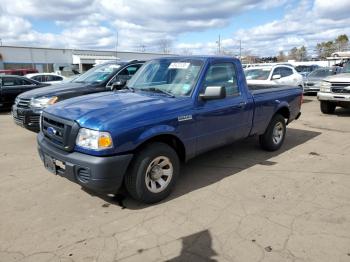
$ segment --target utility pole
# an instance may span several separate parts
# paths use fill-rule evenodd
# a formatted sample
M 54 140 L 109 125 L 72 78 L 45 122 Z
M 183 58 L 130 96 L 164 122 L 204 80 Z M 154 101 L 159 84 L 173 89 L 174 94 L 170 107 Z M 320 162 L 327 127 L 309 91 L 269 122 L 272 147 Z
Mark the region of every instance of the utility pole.
M 116 33 L 116 51 L 115 49 L 116 57 L 116 63 L 118 60 L 118 51 L 119 37 L 118 30 Z
M 215 42 L 218 44 L 218 53 L 220 56 L 221 52 L 221 35 L 219 35 L 218 41 Z
M 243 41 L 239 40 L 239 58 L 241 61 L 242 51 L 242 42 Z

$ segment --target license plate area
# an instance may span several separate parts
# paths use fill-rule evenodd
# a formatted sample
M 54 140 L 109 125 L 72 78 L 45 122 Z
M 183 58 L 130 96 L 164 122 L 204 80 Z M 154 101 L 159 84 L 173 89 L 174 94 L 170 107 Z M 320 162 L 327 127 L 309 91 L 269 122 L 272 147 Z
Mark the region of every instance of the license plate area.
M 60 175 L 64 174 L 65 170 L 65 163 L 61 162 L 63 161 L 56 160 L 53 158 L 47 155 L 45 155 L 44 158 L 44 162 L 45 168 L 49 171 L 54 174 L 60 174 Z
M 51 157 L 47 155 L 45 155 L 44 158 L 44 162 L 45 168 L 49 171 L 54 174 L 56 174 L 57 171 L 56 168 L 55 160 Z

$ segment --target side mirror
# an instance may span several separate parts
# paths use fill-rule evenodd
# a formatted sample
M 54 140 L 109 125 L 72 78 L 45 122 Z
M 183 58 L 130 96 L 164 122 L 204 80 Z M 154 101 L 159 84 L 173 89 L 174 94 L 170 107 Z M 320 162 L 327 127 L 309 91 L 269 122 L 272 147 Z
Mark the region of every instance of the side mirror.
M 277 80 L 281 78 L 282 76 L 278 74 L 272 76 L 272 80 Z
M 226 91 L 225 87 L 221 86 L 209 86 L 205 89 L 204 93 L 199 96 L 202 100 L 207 100 L 222 99 L 226 97 Z
M 118 80 L 112 84 L 111 89 L 112 90 L 120 90 L 126 85 L 126 81 L 124 80 Z

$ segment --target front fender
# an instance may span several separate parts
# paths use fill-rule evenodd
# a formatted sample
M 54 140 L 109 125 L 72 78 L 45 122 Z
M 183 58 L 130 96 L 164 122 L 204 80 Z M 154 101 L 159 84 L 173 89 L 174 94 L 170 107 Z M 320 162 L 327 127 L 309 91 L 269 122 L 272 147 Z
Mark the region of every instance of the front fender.
M 168 125 L 159 125 L 150 128 L 146 130 L 137 138 L 136 143 L 137 146 L 154 137 L 161 135 L 172 135 L 177 137 L 178 138 L 176 134 L 176 131 L 175 127 Z

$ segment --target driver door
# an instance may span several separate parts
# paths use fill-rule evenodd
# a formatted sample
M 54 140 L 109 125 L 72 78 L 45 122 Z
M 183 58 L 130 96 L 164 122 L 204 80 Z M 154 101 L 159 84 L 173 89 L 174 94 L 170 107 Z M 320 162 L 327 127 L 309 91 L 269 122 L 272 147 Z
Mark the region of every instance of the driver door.
M 246 126 L 244 119 L 243 121 L 246 102 L 239 89 L 236 73 L 235 65 L 233 63 L 226 62 L 222 63 L 213 63 L 208 69 L 203 82 L 202 93 L 207 86 L 224 86 L 226 90 L 226 97 L 222 99 L 199 101 L 195 113 L 197 136 L 197 144 L 196 148 L 197 153 L 205 152 L 212 148 L 232 142 L 239 137 L 242 130 L 238 129 L 240 125 Z

